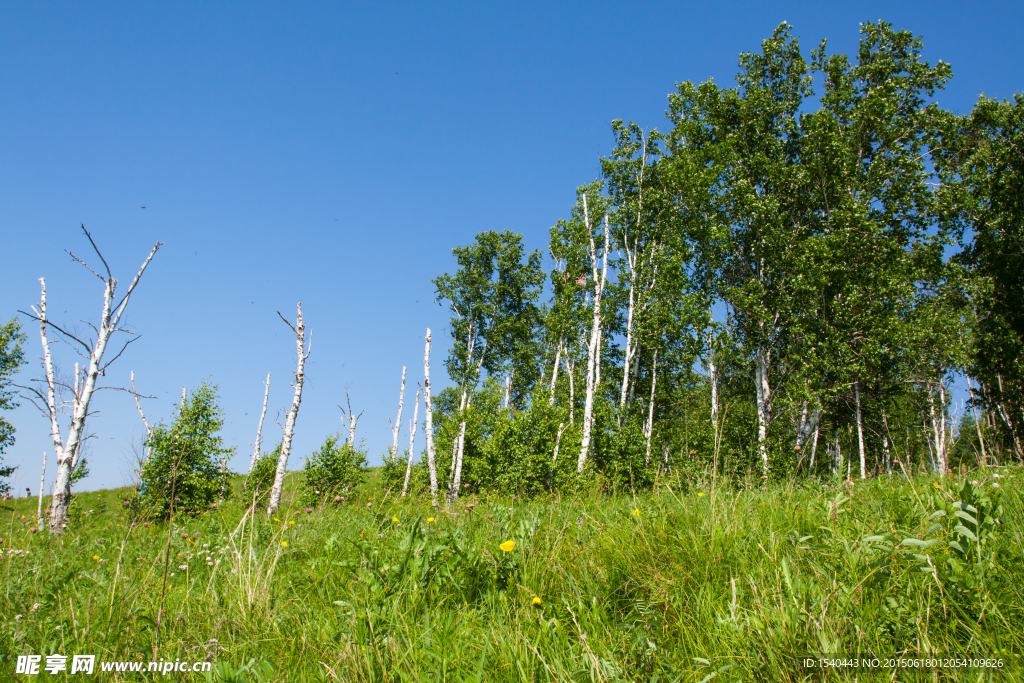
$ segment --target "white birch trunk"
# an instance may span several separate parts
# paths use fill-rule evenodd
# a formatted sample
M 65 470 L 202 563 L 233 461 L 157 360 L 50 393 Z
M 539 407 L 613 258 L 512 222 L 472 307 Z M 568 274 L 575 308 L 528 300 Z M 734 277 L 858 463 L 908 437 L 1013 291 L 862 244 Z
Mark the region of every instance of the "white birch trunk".
M 283 432 L 282 444 L 274 481 L 267 509 L 268 517 L 272 515 L 280 506 L 284 480 L 287 465 L 296 421 L 300 406 L 304 379 L 304 363 L 311 350 L 311 338 L 308 348 L 305 343 L 305 326 L 302 316 L 301 303 L 297 303 L 297 321 L 294 327 L 278 311 L 279 315 L 296 334 L 297 364 L 295 375 L 293 402 L 288 414 Z
M 570 426 L 574 426 L 575 402 L 574 379 L 574 366 L 567 357 L 566 364 L 569 378 L 570 400 Z
M 424 385 L 425 407 L 425 429 L 427 446 L 428 466 L 432 501 L 435 506 L 438 488 L 434 445 L 429 370 L 429 361 L 431 341 L 431 331 L 427 327 L 425 341 L 424 370 L 425 376 Z
M 646 426 L 646 455 L 645 464 L 650 465 L 653 428 L 653 421 L 655 405 L 656 373 L 656 367 L 658 350 L 656 348 L 653 357 L 651 374 L 652 378 L 652 383 L 648 418 Z
M 510 397 L 512 381 L 512 377 L 511 373 L 506 375 L 505 382 L 505 389 L 503 409 L 507 410 L 509 406 Z
M 757 348 L 755 355 L 755 383 L 757 406 L 758 440 L 758 449 L 762 462 L 763 474 L 767 476 L 769 471 L 769 466 L 767 448 L 767 432 L 770 419 L 770 411 L 771 399 L 769 377 L 769 370 L 770 352 L 763 348 Z
M 988 458 L 986 452 L 985 442 L 981 428 L 978 413 L 975 405 L 972 385 L 970 377 L 967 373 L 966 367 L 964 373 L 967 383 L 973 416 L 974 418 L 981 451 L 981 458 L 980 467 L 986 467 Z
M 147 442 L 144 448 L 144 462 L 149 460 L 151 449 L 148 442 L 152 435 L 152 431 L 147 421 L 138 398 L 135 387 L 134 378 L 134 371 L 131 371 L 131 384 L 133 397 L 144 426 Z
M 812 446 L 809 469 L 813 470 L 815 464 L 816 450 L 817 445 L 819 436 L 819 430 L 816 425 L 813 435 Z
M 253 452 L 248 472 L 247 477 L 251 475 L 253 470 L 260 455 L 261 449 L 261 437 L 262 427 L 266 414 L 268 402 L 271 373 L 268 372 L 265 384 L 265 395 L 260 418 L 258 424 L 257 435 L 253 447 Z
M 601 337 L 601 301 L 607 275 L 609 239 L 609 228 L 608 217 L 605 215 L 604 228 L 605 240 L 604 244 L 602 269 L 599 276 L 596 250 L 587 210 L 586 195 L 583 195 L 585 221 L 588 231 L 592 269 L 595 285 L 593 305 L 594 309 L 591 336 L 588 346 L 588 363 L 585 405 L 583 421 L 583 435 L 581 449 L 577 464 L 577 472 L 583 472 L 589 452 L 593 425 L 594 398 L 599 378 L 599 349 Z
M 944 458 L 944 453 L 942 453 L 942 443 L 944 440 L 944 435 L 940 436 L 939 429 L 939 422 L 935 405 L 934 389 L 930 384 L 928 396 L 929 403 L 930 419 L 932 427 L 934 448 L 933 449 L 933 459 L 935 464 L 935 468 L 939 471 L 940 477 L 944 477 L 946 473 Z
M 632 332 L 635 302 L 634 281 L 635 277 L 631 273 L 626 335 L 622 385 L 621 384 L 618 422 L 621 427 L 625 414 L 629 385 L 630 375 L 629 377 L 631 363 L 635 352 L 633 345 Z
M 44 518 L 42 512 L 43 494 L 45 482 L 45 477 L 47 461 L 46 452 L 43 452 L 42 469 L 39 491 L 37 514 L 37 528 L 41 531 L 43 528 Z
M 89 364 L 80 388 L 76 384 L 72 408 L 71 423 L 66 441 L 62 440 L 58 423 L 58 410 L 54 400 L 55 384 L 52 360 L 46 333 L 47 322 L 45 308 L 45 280 L 40 278 L 42 292 L 38 316 L 41 332 L 47 383 L 47 405 L 51 423 L 51 435 L 54 441 L 58 470 L 53 492 L 49 529 L 51 534 L 61 534 L 66 526 L 68 509 L 70 504 L 70 479 L 79 456 L 81 443 L 84 438 L 84 427 L 90 403 L 99 375 L 105 371 L 107 365 L 102 365 L 102 359 L 111 336 L 114 332 L 119 331 L 119 321 L 143 273 L 160 246 L 159 241 L 146 258 L 120 302 L 115 303 L 114 298 L 117 282 L 108 271 L 105 279 L 72 254 L 68 253 L 104 282 L 104 300 L 95 343 L 91 347 L 76 339 L 83 346 L 89 351 Z M 94 247 L 91 236 L 85 232 Z
M 863 431 L 862 413 L 859 386 L 859 380 L 854 382 L 856 420 L 857 424 L 859 454 L 860 476 L 862 480 L 867 478 L 865 445 Z
M 883 424 L 884 433 L 883 434 L 883 458 L 885 462 L 886 471 L 888 475 L 892 475 L 892 461 L 889 440 L 889 429 L 887 421 L 887 416 L 883 400 L 881 408 L 881 413 Z
M 393 432 L 393 437 L 392 458 L 397 457 L 398 441 L 402 415 L 407 367 L 403 366 L 402 375 L 400 395 L 397 415 Z M 418 404 L 418 397 L 417 399 L 417 406 Z
M 418 425 L 418 407 L 420 399 L 420 392 L 418 389 L 416 397 L 416 402 L 414 408 L 414 416 L 409 428 L 410 433 L 409 452 L 407 464 L 401 497 L 405 497 L 407 495 L 414 455 L 414 448 L 415 436 Z
M 556 353 L 550 387 L 549 405 L 554 405 L 555 399 L 555 394 L 559 368 L 561 361 L 561 355 L 563 342 L 560 338 Z

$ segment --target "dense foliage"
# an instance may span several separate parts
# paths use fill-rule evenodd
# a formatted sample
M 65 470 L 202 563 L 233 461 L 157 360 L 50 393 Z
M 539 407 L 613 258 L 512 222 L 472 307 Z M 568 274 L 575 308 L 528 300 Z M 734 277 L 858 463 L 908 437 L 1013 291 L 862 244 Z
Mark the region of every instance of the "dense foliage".
M 147 441 L 149 455 L 140 472 L 140 502 L 147 510 L 162 516 L 169 515 L 172 510 L 194 513 L 209 509 L 232 490 L 227 485 L 229 474 L 222 465 L 234 452 L 234 448 L 225 448 L 219 432 L 223 425 L 222 410 L 218 407 L 217 386 L 202 384 L 178 406 L 177 416 L 170 427 L 160 424 L 154 427 Z
M 667 133 L 614 121 L 615 149 L 601 161 L 601 178 L 580 187 L 569 217 L 551 228 L 548 300 L 540 303 L 535 258 L 527 257 L 518 234 L 487 232 L 455 251 L 460 270 L 435 280 L 438 298 L 451 306 L 453 341 L 447 365 L 458 386 L 435 398 L 438 477 L 455 495 L 467 489 L 536 493 L 573 487 L 580 476 L 597 475 L 609 489 L 643 489 L 672 472 L 780 477 L 838 475 L 861 478 L 913 468 L 939 472 L 1024 459 L 1020 433 L 1024 425 L 1024 317 L 1024 98 L 1002 103 L 982 98 L 974 112 L 962 118 L 941 109 L 933 99 L 953 75 L 949 64 L 925 62 L 920 38 L 882 22 L 864 24 L 856 55 L 832 54 L 824 41 L 807 56 L 785 23 L 754 53 L 741 55 L 735 86 L 682 82 L 669 98 Z M 952 386 L 965 373 L 971 383 L 971 399 L 957 416 Z M 515 335 L 504 334 L 513 311 Z M 501 270 L 494 267 L 496 254 L 505 254 Z
M 25 362 L 21 344 L 26 340 L 18 320 L 15 318 L 0 326 L 0 411 L 9 410 L 17 406 L 10 385 L 11 378 Z M 10 489 L 9 482 L 3 481 L 13 473 L 13 467 L 3 465 L 2 455 L 5 449 L 14 443 L 14 428 L 0 412 L 0 495 L 6 495 Z
M 340 433 L 327 437 L 319 449 L 307 457 L 304 467 L 304 485 L 307 497 L 318 500 L 350 491 L 362 481 L 367 463 L 365 451 L 344 440 Z

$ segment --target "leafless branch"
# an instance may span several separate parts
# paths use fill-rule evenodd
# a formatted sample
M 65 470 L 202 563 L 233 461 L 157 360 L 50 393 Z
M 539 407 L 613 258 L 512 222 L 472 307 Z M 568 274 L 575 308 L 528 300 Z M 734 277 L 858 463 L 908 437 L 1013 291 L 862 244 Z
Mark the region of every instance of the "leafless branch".
M 18 312 L 36 321 L 42 322 L 58 331 L 61 334 L 77 342 L 83 346 L 88 353 L 92 353 L 92 348 L 87 344 L 79 339 L 75 336 L 67 332 L 55 324 L 48 320 L 43 320 L 37 316 L 26 312 L 19 309 Z

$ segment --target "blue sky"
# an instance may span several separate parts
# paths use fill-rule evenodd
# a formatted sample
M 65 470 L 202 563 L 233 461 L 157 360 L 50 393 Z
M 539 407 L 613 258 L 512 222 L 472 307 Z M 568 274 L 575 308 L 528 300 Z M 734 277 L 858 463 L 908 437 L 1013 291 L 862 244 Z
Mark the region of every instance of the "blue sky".
M 856 49 L 859 22 L 884 19 L 923 36 L 927 59 L 951 62 L 955 78 L 938 100 L 956 112 L 968 112 L 980 93 L 1003 99 L 1024 88 L 1024 7 L 1019 3 L 654 3 L 6 3 L 0 10 L 0 321 L 39 301 L 38 277 L 47 277 L 50 317 L 63 325 L 99 317 L 101 284 L 62 251 L 91 256 L 79 224 L 88 226 L 124 287 L 156 240 L 164 242 L 129 306 L 127 321 L 142 337 L 106 373 L 109 386 L 126 386 L 133 369 L 151 422 L 168 419 L 181 390 L 209 378 L 220 386 L 227 444 L 239 447 L 234 469 L 246 467 L 268 370 L 273 375 L 264 446 L 280 439 L 274 413 L 291 402 L 294 337 L 275 312 L 292 318 L 300 300 L 313 341 L 291 467 L 341 426 L 338 408 L 348 386 L 373 463 L 388 447 L 402 365 L 409 366 L 410 386 L 422 379 L 423 333 L 433 328 L 435 383 L 443 387 L 448 315 L 434 301 L 430 279 L 455 266 L 450 250 L 489 228 L 523 232 L 529 247 L 545 249 L 548 228 L 570 211 L 576 187 L 598 175 L 598 158 L 611 149 L 610 121 L 617 117 L 663 128 L 667 94 L 682 80 L 732 82 L 739 52 L 755 50 L 782 20 L 790 21 L 808 51 L 825 37 L 834 52 Z M 118 485 L 131 478 L 131 444 L 143 431 L 130 395 L 106 390 L 95 397 L 88 490 Z M 38 488 L 42 451 L 54 458 L 46 421 L 26 402 L 8 417 L 17 427 L 17 442 L 4 456 L 19 490 Z M 18 380 L 38 374 L 39 328 L 27 325 L 29 365 Z M 75 362 L 66 347 L 57 356 L 67 369 Z

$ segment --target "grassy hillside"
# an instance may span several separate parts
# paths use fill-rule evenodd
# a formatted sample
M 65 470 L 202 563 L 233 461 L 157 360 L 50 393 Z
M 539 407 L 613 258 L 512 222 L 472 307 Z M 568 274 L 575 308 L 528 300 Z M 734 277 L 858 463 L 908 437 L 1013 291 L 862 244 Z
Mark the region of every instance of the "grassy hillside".
M 172 525 L 132 518 L 124 490 L 76 494 L 69 532 L 61 539 L 33 531 L 36 502 L 23 499 L 5 502 L 0 600 L 0 678 L 14 675 L 16 655 L 93 653 L 100 660 L 212 660 L 211 681 L 598 681 L 1019 680 L 1024 648 L 1023 471 L 1010 468 L 945 480 L 880 477 L 863 483 L 821 482 L 761 487 L 759 480 L 723 486 L 668 484 L 643 497 L 472 498 L 445 512 L 423 499 L 398 500 L 371 482 L 342 500 L 300 501 L 293 474 L 279 514 L 248 513 L 239 493 L 207 514 L 177 517 Z M 997 657 L 1004 668 L 889 669 L 883 660 L 894 653 L 912 657 Z M 799 655 L 820 653 L 881 659 L 876 671 L 801 669 Z M 94 680 L 167 680 L 156 674 L 98 674 Z M 181 680 L 203 680 L 205 674 L 177 674 Z M 30 680 L 61 680 L 45 673 Z

